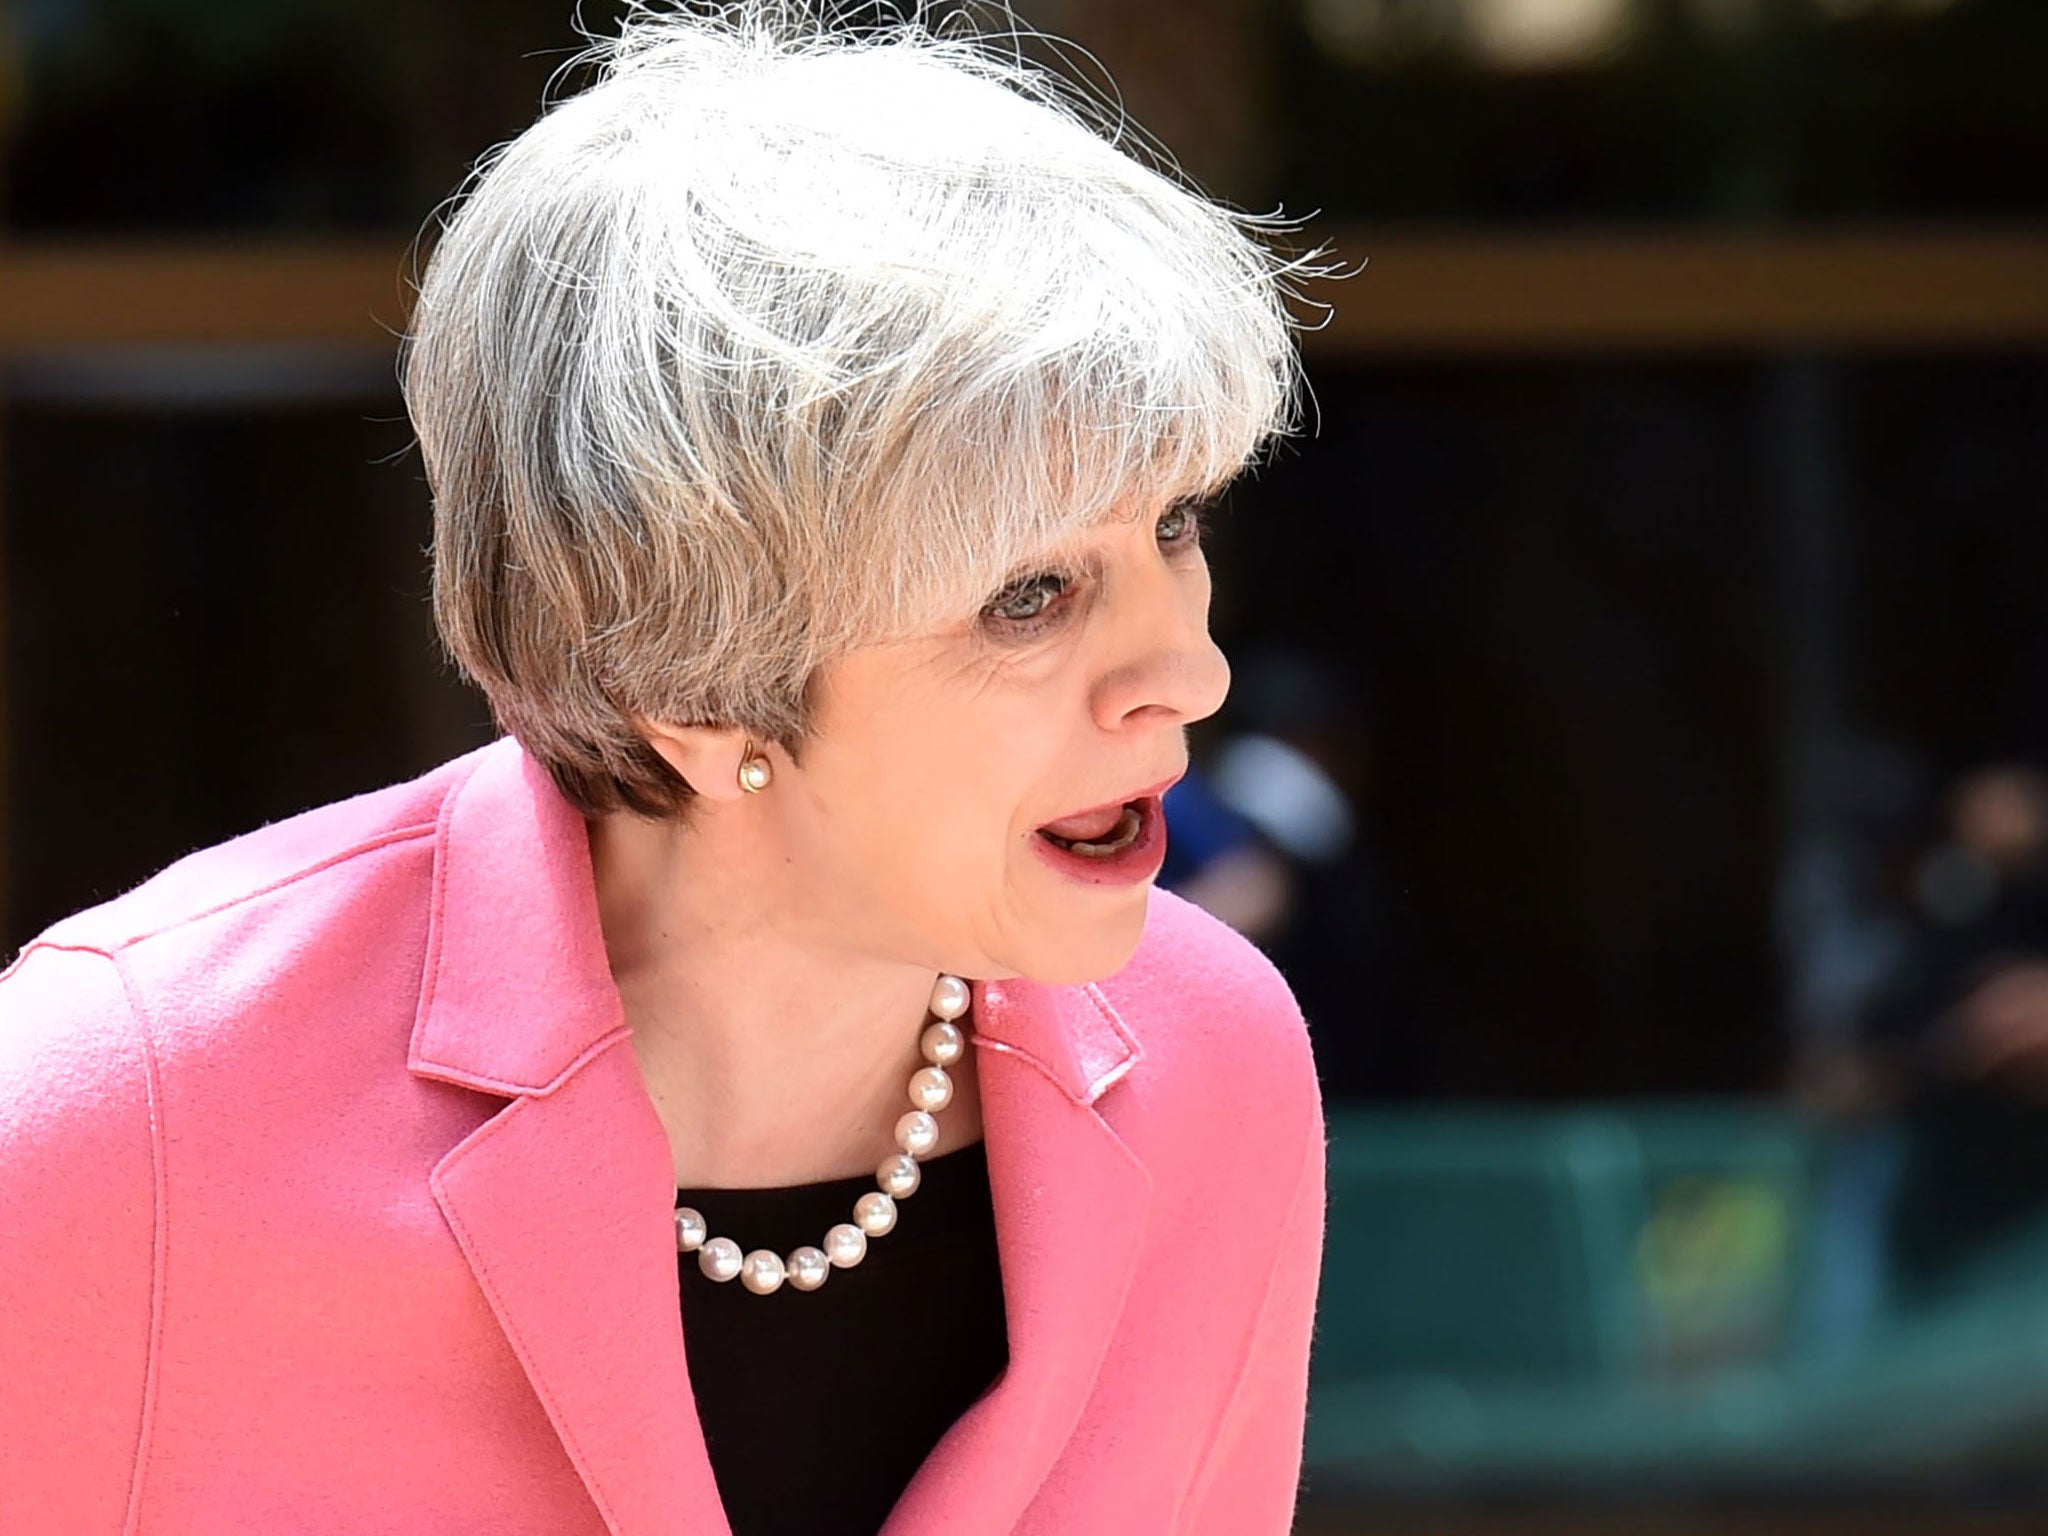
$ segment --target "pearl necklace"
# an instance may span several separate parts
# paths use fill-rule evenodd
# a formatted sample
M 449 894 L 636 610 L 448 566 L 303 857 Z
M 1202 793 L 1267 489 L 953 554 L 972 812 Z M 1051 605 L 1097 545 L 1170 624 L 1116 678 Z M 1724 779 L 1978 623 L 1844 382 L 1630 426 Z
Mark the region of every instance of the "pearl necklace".
M 744 1253 L 731 1238 L 709 1235 L 706 1220 L 695 1208 L 681 1207 L 674 1212 L 679 1252 L 696 1252 L 702 1273 L 720 1283 L 739 1277 L 749 1291 L 764 1295 L 779 1289 L 785 1280 L 799 1291 L 814 1291 L 823 1285 L 833 1267 L 852 1268 L 865 1257 L 869 1238 L 887 1234 L 897 1223 L 896 1201 L 914 1193 L 922 1180 L 917 1160 L 929 1154 L 939 1141 L 935 1113 L 950 1104 L 954 1086 L 945 1068 L 957 1062 L 965 1050 L 964 1034 L 953 1021 L 966 1013 L 972 997 L 966 980 L 942 973 L 936 981 L 929 1006 L 937 1021 L 924 1028 L 919 1045 L 928 1065 L 913 1073 L 907 1090 L 913 1108 L 897 1120 L 894 1137 L 900 1149 L 877 1168 L 878 1190 L 862 1195 L 853 1208 L 853 1221 L 833 1226 L 821 1246 L 800 1246 L 785 1258 L 766 1248 Z

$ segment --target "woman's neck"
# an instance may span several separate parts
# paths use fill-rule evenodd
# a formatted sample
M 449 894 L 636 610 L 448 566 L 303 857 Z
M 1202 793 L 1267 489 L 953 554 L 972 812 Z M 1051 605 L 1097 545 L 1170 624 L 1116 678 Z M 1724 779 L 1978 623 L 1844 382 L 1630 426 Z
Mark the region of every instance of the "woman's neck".
M 906 1084 L 923 1062 L 919 1042 L 935 972 L 830 946 L 825 935 L 807 934 L 786 859 L 738 844 L 744 831 L 711 814 L 686 827 L 615 814 L 589 823 L 600 922 L 643 1079 L 670 1141 L 679 1188 L 758 1188 L 811 1183 L 871 1172 L 895 1150 L 894 1123 L 910 1107 Z M 955 1100 L 937 1116 L 941 1137 L 935 1157 L 982 1137 L 974 1050 L 952 1069 Z

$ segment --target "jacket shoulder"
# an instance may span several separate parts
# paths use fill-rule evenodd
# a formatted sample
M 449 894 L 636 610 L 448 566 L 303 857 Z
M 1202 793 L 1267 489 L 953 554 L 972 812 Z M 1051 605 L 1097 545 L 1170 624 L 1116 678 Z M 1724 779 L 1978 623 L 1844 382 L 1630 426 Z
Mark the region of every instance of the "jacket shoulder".
M 1307 1025 L 1293 991 L 1273 961 L 1248 938 L 1186 899 L 1157 886 L 1151 891 L 1146 927 L 1135 954 L 1118 973 L 1096 984 L 1150 1057 L 1167 1059 L 1161 1065 L 1188 1066 L 1196 1077 L 1226 1084 L 1232 1096 L 1256 1095 L 1258 1102 L 1285 1110 L 1319 1109 L 1320 1093 Z
M 112 1126 L 148 1126 L 143 1053 L 116 964 L 103 951 L 39 941 L 0 976 L 0 1169 L 8 1156 L 38 1141 L 49 1128 L 74 1129 L 75 1113 L 82 1108 L 97 1125 L 92 1135 Z M 25 1187 L 18 1179 L 0 1177 L 0 1188 L 18 1193 Z
M 469 776 L 487 747 L 450 760 L 414 779 L 320 806 L 186 855 L 120 896 L 63 919 L 24 946 L 23 957 L 40 946 L 111 951 L 388 845 L 431 833 L 448 796 Z
M 42 945 L 0 978 L 0 1246 L 0 1378 L 0 1459 L 9 1469 L 0 1492 L 0 1526 L 10 1530 L 114 1530 L 120 1526 L 146 1406 L 154 1276 L 160 1233 L 154 1174 L 160 1163 L 148 1049 L 129 1012 L 115 964 L 103 954 Z

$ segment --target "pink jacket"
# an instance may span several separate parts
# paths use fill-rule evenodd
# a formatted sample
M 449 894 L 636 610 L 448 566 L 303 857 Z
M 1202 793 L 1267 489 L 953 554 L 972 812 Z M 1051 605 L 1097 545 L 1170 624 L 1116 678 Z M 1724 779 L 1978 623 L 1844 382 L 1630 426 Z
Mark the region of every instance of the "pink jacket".
M 0 1530 L 10 1535 L 359 1533 L 722 1536 L 728 1531 L 688 1385 L 668 1142 L 639 1076 L 605 959 L 582 820 L 509 738 L 410 782 L 311 812 L 189 857 L 125 896 L 56 925 L 0 976 Z M 1008 1370 L 938 1443 L 887 1521 L 886 1535 L 1278 1536 L 1291 1526 L 1324 1222 L 1324 1130 L 1308 1036 L 1287 986 L 1256 948 L 1187 902 L 1154 890 L 1143 943 L 1124 971 L 1097 984 L 975 983 L 972 1014 L 1011 1352 Z

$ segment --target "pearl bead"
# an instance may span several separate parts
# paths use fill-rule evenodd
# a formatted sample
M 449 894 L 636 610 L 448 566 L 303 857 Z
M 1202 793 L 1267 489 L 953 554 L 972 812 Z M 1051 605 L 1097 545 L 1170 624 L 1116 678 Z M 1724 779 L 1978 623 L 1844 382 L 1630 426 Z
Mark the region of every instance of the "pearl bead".
M 897 1210 L 894 1200 L 885 1192 L 875 1191 L 863 1195 L 856 1203 L 854 1209 L 855 1222 L 868 1237 L 884 1236 L 895 1227 L 897 1220 Z
M 798 1247 L 785 1258 L 766 1248 L 743 1253 L 733 1239 L 711 1236 L 701 1211 L 679 1206 L 674 1213 L 678 1252 L 696 1251 L 702 1273 L 720 1283 L 739 1277 L 750 1292 L 769 1295 L 786 1282 L 800 1291 L 814 1291 L 824 1283 L 833 1268 L 851 1268 L 865 1259 L 870 1236 L 884 1236 L 895 1228 L 899 1215 L 897 1201 L 916 1192 L 923 1178 L 917 1159 L 934 1151 L 940 1137 L 935 1113 L 951 1104 L 955 1086 L 946 1069 L 964 1056 L 966 1036 L 954 1022 L 971 1006 L 971 988 L 962 978 L 941 974 L 934 987 L 930 1007 L 937 1020 L 920 1033 L 920 1050 L 929 1066 L 916 1071 L 906 1088 L 913 1109 L 899 1117 L 894 1129 L 899 1151 L 877 1166 L 877 1189 L 855 1201 L 853 1221 L 834 1225 L 819 1246 Z M 742 782 L 756 790 L 768 782 L 768 764 L 754 761 L 742 769 Z
M 744 786 L 749 789 L 758 792 L 766 787 L 770 779 L 770 770 L 767 764 L 758 760 L 747 762 L 741 769 L 740 773 Z
M 877 1181 L 883 1191 L 895 1199 L 902 1199 L 914 1194 L 921 1183 L 921 1170 L 915 1159 L 906 1153 L 899 1152 L 886 1159 L 877 1169 Z
M 895 1128 L 895 1138 L 899 1147 L 913 1156 L 921 1157 L 929 1153 L 937 1143 L 939 1132 L 936 1121 L 932 1115 L 922 1110 L 912 1110 L 900 1117 Z
M 965 1037 L 956 1025 L 945 1021 L 928 1026 L 921 1038 L 921 1052 L 927 1061 L 940 1066 L 950 1066 L 956 1063 L 965 1052 Z
M 941 975 L 936 982 L 931 996 L 930 1011 L 942 1020 L 953 1020 L 965 1013 L 971 1002 L 971 992 L 967 982 L 957 976 Z
M 748 1253 L 744 1258 L 740 1276 L 746 1288 L 756 1294 L 768 1294 L 780 1288 L 785 1278 L 785 1268 L 782 1258 L 771 1250 L 761 1249 Z
M 700 1270 L 711 1279 L 721 1282 L 729 1281 L 739 1274 L 743 1261 L 741 1250 L 733 1240 L 725 1237 L 715 1237 L 708 1240 L 698 1251 Z
M 859 1226 L 849 1223 L 841 1223 L 830 1229 L 825 1238 L 824 1249 L 831 1264 L 839 1268 L 850 1268 L 862 1261 L 867 1251 L 867 1236 Z
M 947 1107 L 953 1096 L 953 1087 L 949 1075 L 940 1067 L 930 1066 L 917 1071 L 910 1080 L 909 1097 L 914 1107 L 934 1113 Z
M 809 1292 L 818 1289 L 828 1278 L 832 1265 L 824 1251 L 815 1246 L 806 1245 L 793 1251 L 786 1260 L 786 1276 L 789 1284 L 797 1290 Z

